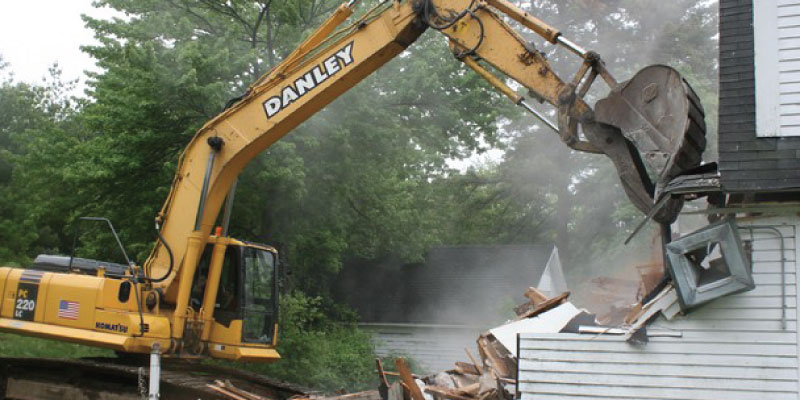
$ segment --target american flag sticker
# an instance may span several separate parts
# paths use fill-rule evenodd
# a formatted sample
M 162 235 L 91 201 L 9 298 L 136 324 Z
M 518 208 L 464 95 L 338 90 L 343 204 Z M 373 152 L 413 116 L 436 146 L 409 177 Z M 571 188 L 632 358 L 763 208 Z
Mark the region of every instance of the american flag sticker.
M 77 320 L 80 308 L 79 302 L 69 301 L 65 300 L 61 300 L 59 304 L 58 317 L 60 318 L 72 320 Z

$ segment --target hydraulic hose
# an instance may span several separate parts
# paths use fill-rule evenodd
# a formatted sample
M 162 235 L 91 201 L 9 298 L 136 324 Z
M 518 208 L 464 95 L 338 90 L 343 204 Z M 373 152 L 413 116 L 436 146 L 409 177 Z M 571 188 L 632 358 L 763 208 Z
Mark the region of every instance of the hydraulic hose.
M 161 277 L 157 278 L 147 278 L 150 282 L 155 283 L 161 282 L 167 279 L 173 270 L 174 263 L 173 254 L 170 247 L 167 242 L 161 234 L 160 231 L 158 222 L 156 222 L 156 233 L 160 241 L 164 246 L 168 254 L 169 258 L 169 267 L 165 274 Z

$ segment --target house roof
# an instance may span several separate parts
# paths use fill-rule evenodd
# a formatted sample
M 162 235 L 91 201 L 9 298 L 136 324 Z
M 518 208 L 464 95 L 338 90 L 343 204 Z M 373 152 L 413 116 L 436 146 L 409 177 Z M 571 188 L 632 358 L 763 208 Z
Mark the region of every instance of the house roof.
M 550 244 L 542 245 L 441 246 L 430 250 L 422 264 L 405 264 L 395 261 L 363 261 L 346 263 L 334 292 L 334 298 L 353 307 L 359 314 L 363 322 L 459 324 L 473 325 L 498 322 L 511 317 L 508 313 L 512 306 L 525 300 L 522 296 L 527 287 L 538 285 L 555 247 Z

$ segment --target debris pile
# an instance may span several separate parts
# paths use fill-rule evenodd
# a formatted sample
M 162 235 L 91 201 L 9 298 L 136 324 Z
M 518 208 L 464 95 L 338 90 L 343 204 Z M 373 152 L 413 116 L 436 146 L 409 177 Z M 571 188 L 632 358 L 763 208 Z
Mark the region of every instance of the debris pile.
M 664 273 L 662 264 L 656 262 L 637 267 L 640 280 L 632 285 L 633 291 L 626 301 L 620 298 L 616 307 L 609 313 L 596 315 L 577 308 L 568 301 L 569 292 L 550 298 L 535 288 L 530 288 L 525 292 L 526 302 L 515 307 L 516 318 L 479 336 L 476 342 L 479 357 L 475 357 L 467 348 L 464 353 L 469 362 L 457 361 L 453 369 L 422 377 L 411 374 L 406 360 L 402 358 L 395 359 L 396 372 L 385 371 L 381 362 L 377 359 L 377 368 L 380 381 L 379 391 L 381 400 L 513 400 L 517 391 L 517 338 L 519 333 L 570 333 L 626 335 L 632 341 L 647 341 L 643 328 L 657 313 L 663 313 L 670 318 L 679 312 L 674 288 L 663 279 Z M 618 282 L 607 280 L 601 281 L 608 296 L 613 296 L 612 290 Z M 650 336 L 675 336 L 675 332 L 656 331 L 649 332 Z M 619 320 L 622 324 L 609 326 L 609 320 Z M 389 376 L 400 378 L 390 384 Z M 615 328 L 611 326 L 624 326 L 625 328 Z
M 529 301 L 514 308 L 517 316 L 513 321 L 482 334 L 477 340 L 478 358 L 465 348 L 465 354 L 469 362 L 457 361 L 453 369 L 424 377 L 413 375 L 410 371 L 407 361 L 401 357 L 395 360 L 396 372 L 386 371 L 377 359 L 377 368 L 380 381 L 379 392 L 382 400 L 511 400 L 515 396 L 517 384 L 516 338 L 517 332 L 535 330 L 545 332 L 559 332 L 572 321 L 586 313 L 576 308 L 568 302 L 569 291 L 550 299 L 536 288 L 529 288 L 524 295 Z M 391 385 L 389 377 L 398 377 Z M 547 314 L 547 320 L 538 318 Z
M 674 332 L 657 332 L 643 333 L 645 324 L 657 314 L 671 309 L 670 316 L 674 316 L 679 310 L 674 289 L 663 279 L 664 269 L 659 262 L 637 266 L 640 280 L 631 282 L 610 278 L 601 278 L 594 281 L 593 297 L 612 301 L 616 306 L 597 315 L 576 307 L 569 301 L 570 291 L 550 298 L 535 288 L 529 287 L 524 294 L 527 301 L 515 307 L 516 318 L 477 337 L 477 358 L 469 349 L 465 349 L 466 361 L 457 361 L 452 369 L 427 376 L 414 375 L 404 357 L 393 360 L 396 371 L 387 371 L 380 359 L 376 360 L 379 383 L 379 389 L 330 397 L 315 395 L 296 395 L 289 400 L 514 400 L 517 392 L 517 338 L 519 333 L 570 333 L 626 335 L 632 340 L 646 340 L 646 336 L 674 335 Z M 209 388 L 229 399 L 259 400 L 263 398 L 235 387 L 228 382 L 217 382 Z M 644 339 L 633 337 L 636 333 L 645 335 Z M 633 290 L 620 291 L 622 285 Z

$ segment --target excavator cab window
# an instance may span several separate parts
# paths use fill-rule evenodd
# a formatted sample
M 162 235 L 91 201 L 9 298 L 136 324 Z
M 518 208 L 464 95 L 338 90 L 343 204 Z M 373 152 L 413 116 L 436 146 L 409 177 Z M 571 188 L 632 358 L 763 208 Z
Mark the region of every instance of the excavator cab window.
M 226 249 L 213 316 L 215 321 L 225 326 L 230 326 L 231 320 L 242 319 L 242 341 L 250 343 L 272 343 L 277 315 L 276 259 L 272 252 L 255 247 L 230 245 Z M 198 312 L 203 302 L 213 245 L 208 245 L 200 259 L 189 303 Z
M 198 263 L 197 269 L 192 287 L 190 299 L 190 305 L 195 311 L 199 311 L 203 301 L 210 264 L 211 256 L 213 249 L 213 245 L 207 245 Z
M 238 266 L 239 252 L 240 248 L 237 246 L 228 246 L 225 253 L 220 279 L 220 283 L 215 304 L 214 313 L 214 319 L 228 320 L 235 319 L 238 309 L 238 280 L 239 270 Z M 209 244 L 205 249 L 198 264 L 190 299 L 190 305 L 195 311 L 199 311 L 203 302 L 213 249 L 213 245 Z M 217 315 L 227 313 L 227 315 L 221 315 Z
M 277 308 L 276 262 L 274 253 L 254 247 L 244 247 L 243 252 L 243 322 L 242 341 L 253 343 L 268 343 L 272 341 L 277 314 Z

